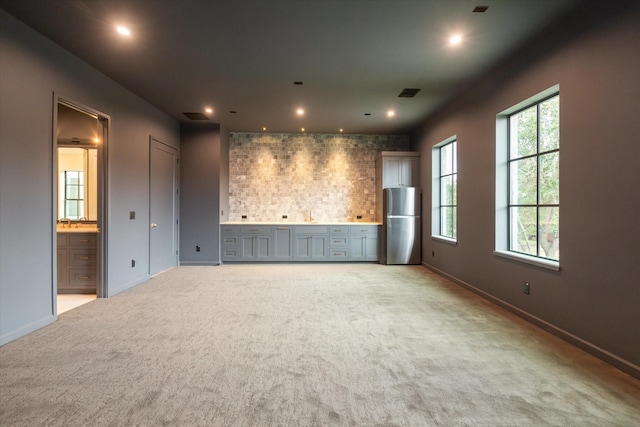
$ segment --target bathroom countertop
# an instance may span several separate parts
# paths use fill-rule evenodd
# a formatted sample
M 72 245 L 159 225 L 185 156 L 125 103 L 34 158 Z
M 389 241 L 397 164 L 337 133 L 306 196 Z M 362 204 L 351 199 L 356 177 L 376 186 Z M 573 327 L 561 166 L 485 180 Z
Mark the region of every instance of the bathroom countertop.
M 382 225 L 378 222 L 352 221 L 332 221 L 310 222 L 277 221 L 228 221 L 226 222 L 222 222 L 221 225 L 272 225 L 276 226 L 293 225 L 320 225 L 318 226 L 326 225 L 324 226 L 331 225 Z
M 97 233 L 100 231 L 95 224 L 85 225 L 79 225 L 77 228 L 74 223 L 69 227 L 65 225 L 63 228 L 62 224 L 57 224 L 56 229 L 56 233 Z

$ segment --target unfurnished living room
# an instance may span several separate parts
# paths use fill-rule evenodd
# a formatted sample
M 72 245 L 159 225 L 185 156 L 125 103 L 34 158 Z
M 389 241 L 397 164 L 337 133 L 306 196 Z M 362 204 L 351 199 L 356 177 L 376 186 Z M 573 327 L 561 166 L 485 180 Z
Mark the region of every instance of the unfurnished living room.
M 635 426 L 640 421 L 640 243 L 639 200 L 640 2 L 624 0 L 244 0 L 0 0 L 0 426 L 325 426 L 550 425 Z

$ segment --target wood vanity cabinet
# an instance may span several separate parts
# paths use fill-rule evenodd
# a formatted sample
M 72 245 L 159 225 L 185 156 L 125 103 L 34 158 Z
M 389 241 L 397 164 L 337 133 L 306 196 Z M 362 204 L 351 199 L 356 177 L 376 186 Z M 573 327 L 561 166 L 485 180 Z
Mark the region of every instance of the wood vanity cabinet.
M 57 235 L 57 292 L 61 294 L 95 294 L 97 283 L 97 237 L 96 233 L 85 233 L 77 232 L 69 233 L 59 232 Z

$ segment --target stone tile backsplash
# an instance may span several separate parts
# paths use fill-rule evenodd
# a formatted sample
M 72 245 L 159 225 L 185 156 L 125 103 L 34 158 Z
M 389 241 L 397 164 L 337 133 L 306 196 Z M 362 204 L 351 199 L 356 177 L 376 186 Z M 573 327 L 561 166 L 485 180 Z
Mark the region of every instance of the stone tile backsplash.
M 230 179 L 229 185 L 230 221 L 241 221 L 244 214 L 247 221 L 308 222 L 310 209 L 315 221 L 374 221 L 376 208 L 375 181 L 375 157 L 381 151 L 409 151 L 410 143 L 409 136 L 320 134 L 277 134 L 236 132 L 230 134 L 230 151 L 229 155 Z

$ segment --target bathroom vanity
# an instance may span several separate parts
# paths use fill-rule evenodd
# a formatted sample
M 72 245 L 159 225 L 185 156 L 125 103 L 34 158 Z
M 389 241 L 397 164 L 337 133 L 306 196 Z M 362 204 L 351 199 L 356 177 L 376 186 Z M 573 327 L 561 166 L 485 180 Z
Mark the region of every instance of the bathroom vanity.
M 58 228 L 57 233 L 57 290 L 59 294 L 95 294 L 97 283 L 97 227 L 85 227 L 83 228 Z

